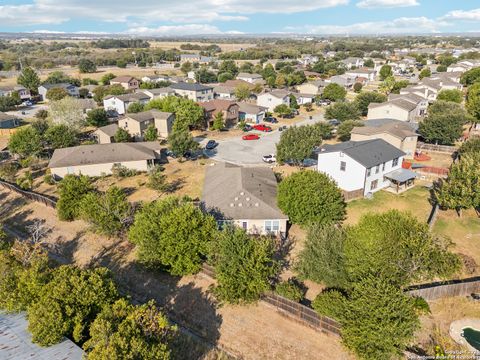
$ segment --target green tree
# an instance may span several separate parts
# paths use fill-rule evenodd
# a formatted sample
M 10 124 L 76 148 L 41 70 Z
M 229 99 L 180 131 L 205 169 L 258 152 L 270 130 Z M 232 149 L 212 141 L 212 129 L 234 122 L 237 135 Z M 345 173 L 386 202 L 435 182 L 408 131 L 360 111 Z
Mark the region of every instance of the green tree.
M 214 72 L 210 71 L 205 67 L 201 67 L 200 69 L 195 72 L 195 80 L 199 83 L 212 83 L 217 82 L 217 76 Z
M 37 73 L 30 67 L 24 67 L 20 75 L 18 76 L 17 81 L 18 84 L 23 86 L 29 90 L 33 94 L 37 94 L 38 92 L 38 88 L 40 85 L 40 79 Z
M 169 148 L 174 154 L 178 156 L 182 156 L 189 151 L 193 151 L 197 150 L 199 146 L 197 142 L 196 143 L 189 131 L 185 130 L 174 130 L 168 137 Z
M 316 171 L 308 170 L 298 172 L 294 173 L 286 178 L 279 184 L 277 201 L 279 207 L 289 218 L 291 222 L 305 226 L 315 223 L 322 224 L 334 223 L 339 222 L 344 219 L 346 206 L 341 191 L 334 181 L 324 174 Z
M 424 78 L 429 77 L 431 76 L 431 72 L 429 68 L 424 68 L 419 74 L 419 79 L 422 80 Z
M 211 127 L 212 130 L 217 130 L 219 131 L 223 129 L 224 127 L 224 119 L 223 114 L 222 112 L 218 112 L 214 117 L 213 123 Z
M 382 66 L 379 72 L 380 80 L 383 81 L 389 77 L 393 76 L 393 72 L 391 66 L 386 64 Z
M 469 86 L 479 81 L 480 79 L 480 68 L 476 67 L 463 73 L 461 77 L 460 82 L 464 85 Z
M 101 104 L 104 98 L 109 95 L 121 95 L 126 93 L 126 91 L 120 84 L 116 84 L 114 85 L 100 86 L 96 87 L 93 91 L 94 95 L 93 99 L 99 104 Z
M 116 186 L 112 186 L 104 193 L 100 193 L 90 192 L 83 197 L 79 204 L 79 216 L 92 225 L 97 232 L 110 236 L 120 235 L 124 231 L 131 221 L 133 212 L 132 207 L 128 201 L 125 192 Z
M 118 128 L 114 135 L 114 141 L 118 143 L 125 142 L 129 142 L 131 139 L 130 135 L 127 130 L 126 130 L 122 128 Z
M 438 65 L 436 71 L 439 73 L 443 72 L 447 72 L 447 66 L 445 65 Z
M 75 79 L 69 76 L 61 71 L 52 71 L 47 78 L 44 83 L 47 84 L 55 84 L 68 83 L 76 86 L 80 86 L 81 85 L 81 81 L 79 79 Z
M 238 74 L 238 68 L 234 61 L 232 60 L 223 60 L 219 67 L 219 73 L 223 73 L 228 72 L 235 76 Z
M 437 101 L 448 101 L 458 103 L 462 103 L 463 99 L 463 94 L 460 90 L 454 89 L 445 89 L 447 90 L 442 90 L 438 93 L 437 97 Z
M 362 121 L 350 120 L 346 120 L 341 123 L 338 127 L 337 132 L 337 136 L 340 141 L 346 141 L 350 140 L 351 136 L 351 133 L 354 127 L 361 127 L 365 125 Z
M 228 303 L 249 303 L 258 300 L 262 294 L 270 288 L 270 281 L 277 273 L 279 269 L 278 263 L 274 259 L 274 247 L 273 240 L 269 237 L 263 236 L 255 237 L 251 237 L 242 229 L 235 227 L 229 227 L 219 233 L 214 242 L 210 253 L 212 262 L 214 266 L 217 282 L 215 293 L 221 301 Z
M 83 108 L 80 100 L 72 97 L 66 97 L 60 100 L 51 102 L 49 108 L 49 117 L 51 121 L 55 124 L 64 124 L 79 131 L 85 122 L 85 118 Z
M 295 265 L 295 269 L 299 273 L 301 278 L 324 284 L 328 287 L 345 288 L 348 280 L 345 268 L 345 263 L 344 246 L 346 235 L 344 230 L 328 223 L 328 225 L 313 224 L 308 230 L 307 239 Z
M 391 93 L 398 94 L 399 94 L 401 89 L 408 87 L 410 84 L 409 80 L 401 80 L 399 81 L 395 81 L 395 82 L 391 90 Z
M 127 113 L 138 113 L 144 111 L 144 104 L 143 104 L 139 102 L 134 102 L 130 104 L 127 109 Z
M 144 136 L 145 141 L 156 141 L 158 138 L 158 132 L 156 127 L 153 124 L 149 126 L 148 127 L 145 131 Z
M 116 61 L 116 66 L 119 68 L 126 68 L 128 64 L 127 61 L 123 60 L 124 59 L 120 59 Z
M 231 80 L 235 77 L 229 72 L 223 72 L 218 75 L 218 82 L 223 83 L 227 81 L 227 80 Z
M 97 70 L 96 64 L 91 60 L 89 59 L 83 58 L 79 60 L 78 65 L 78 66 L 80 73 L 95 73 Z
M 68 96 L 69 95 L 67 91 L 63 88 L 52 88 L 48 90 L 46 94 L 46 98 L 51 101 L 57 101 L 62 99 Z
M 110 85 L 110 81 L 115 78 L 116 78 L 116 75 L 112 73 L 107 73 L 101 77 L 100 81 L 102 85 Z
M 344 87 L 341 86 L 335 83 L 329 83 L 324 89 L 322 96 L 324 99 L 328 99 L 332 101 L 337 101 L 344 100 L 346 96 L 347 92 Z
M 340 103 L 335 103 L 327 107 L 325 114 L 325 119 L 329 120 L 332 119 L 336 119 L 341 122 L 348 120 L 356 120 L 360 118 L 360 112 L 355 103 L 343 102 L 338 102 Z
M 474 122 L 480 122 L 480 82 L 472 85 L 468 88 L 467 94 L 466 107 L 469 113 L 473 116 L 474 120 Z
M 46 120 L 48 117 L 48 111 L 44 109 L 41 109 L 37 111 L 35 115 L 35 118 L 41 120 Z
M 353 87 L 355 93 L 360 93 L 363 87 L 362 83 L 360 82 L 356 82 Z
M 293 301 L 298 302 L 302 301 L 305 295 L 305 290 L 303 285 L 297 279 L 293 278 L 289 278 L 288 280 L 278 283 L 275 288 L 275 292 L 279 295 Z
M 64 265 L 54 270 L 52 279 L 42 290 L 39 300 L 31 305 L 28 309 L 29 330 L 32 334 L 32 341 L 42 346 L 49 346 L 60 342 L 66 336 L 70 337 L 77 342 L 84 340 L 88 334 L 88 328 L 102 308 L 117 300 L 119 296 L 117 290 L 110 273 L 106 268 L 98 268 L 91 270 L 81 270 L 73 266 Z
M 361 113 L 361 115 L 366 116 L 368 113 L 368 106 L 372 103 L 382 103 L 387 101 L 387 97 L 383 94 L 375 92 L 362 92 L 356 96 L 354 103 Z
M 45 133 L 44 137 L 48 145 L 53 149 L 63 148 L 68 147 L 75 146 L 78 142 L 77 136 L 77 132 L 73 129 L 64 124 L 60 124 L 58 125 L 54 125 L 48 128 Z
M 175 121 L 173 126 L 174 130 L 187 130 L 191 127 L 197 127 L 204 126 L 204 109 L 192 100 L 175 96 L 168 96 L 160 99 L 155 99 L 147 103 L 144 110 L 148 110 L 155 109 L 166 112 L 170 112 L 175 114 Z
M 459 104 L 453 102 L 437 101 L 429 107 L 429 112 L 427 118 L 419 124 L 419 132 L 426 142 L 431 143 L 436 143 L 444 145 L 450 145 L 455 143 L 460 137 L 463 131 L 463 125 L 469 121 L 468 115 L 463 107 Z
M 196 273 L 200 270 L 202 262 L 208 251 L 208 245 L 216 233 L 216 223 L 213 217 L 204 213 L 190 202 L 170 197 L 148 204 L 136 214 L 134 222 L 129 231 L 129 240 L 138 247 L 137 253 L 140 261 L 148 266 L 155 267 L 166 267 L 169 272 L 174 275 L 183 275 Z
M 192 63 L 187 61 L 188 62 L 184 62 L 181 66 L 180 69 L 184 74 L 186 74 L 194 69 L 193 68 Z
M 9 96 L 3 96 L 1 97 L 0 98 L 0 112 L 11 111 L 9 110 L 14 110 L 18 104 L 17 103 L 17 102 L 13 97 Z
M 14 154 L 16 154 L 22 157 L 26 157 L 38 155 L 43 150 L 42 144 L 42 140 L 40 135 L 33 127 L 29 126 L 18 130 L 10 136 L 8 143 L 8 149 Z
M 98 127 L 105 126 L 108 122 L 108 117 L 107 113 L 104 108 L 98 108 L 90 110 L 87 114 L 86 121 L 88 125 Z
M 471 154 L 480 153 L 480 138 L 478 137 L 474 137 L 463 143 L 462 144 L 458 151 L 460 155 Z
M 177 331 L 176 327 L 170 325 L 166 317 L 157 307 L 153 301 L 137 306 L 129 304 L 125 299 L 121 299 L 110 305 L 105 307 L 95 319 L 90 327 L 90 338 L 83 346 L 87 353 L 87 360 L 123 359 L 166 360 L 171 358 L 171 343 Z
M 379 91 L 384 94 L 388 94 L 392 92 L 395 87 L 396 83 L 395 78 L 392 76 L 388 76 L 390 77 L 385 78 L 385 80 L 381 83 L 379 87 Z
M 279 104 L 281 105 L 277 105 L 274 109 L 274 112 L 277 113 L 280 117 L 284 117 L 290 115 L 292 112 L 292 108 L 285 104 Z
M 59 197 L 56 208 L 59 219 L 63 221 L 72 221 L 79 216 L 80 209 L 79 205 L 84 196 L 93 190 L 90 180 L 87 176 L 82 175 L 78 176 L 72 175 L 67 175 L 59 182 L 58 187 Z
M 300 106 L 298 104 L 296 97 L 293 95 L 288 96 L 290 97 L 290 108 L 295 110 L 300 108 Z
M 241 84 L 235 88 L 235 96 L 237 100 L 242 101 L 248 99 L 251 93 L 250 88 L 247 84 Z
M 167 180 L 167 176 L 163 174 L 164 168 L 160 166 L 155 166 L 154 168 L 149 171 L 149 174 L 147 186 L 150 188 L 160 192 L 163 193 L 168 191 L 169 185 L 166 180 Z

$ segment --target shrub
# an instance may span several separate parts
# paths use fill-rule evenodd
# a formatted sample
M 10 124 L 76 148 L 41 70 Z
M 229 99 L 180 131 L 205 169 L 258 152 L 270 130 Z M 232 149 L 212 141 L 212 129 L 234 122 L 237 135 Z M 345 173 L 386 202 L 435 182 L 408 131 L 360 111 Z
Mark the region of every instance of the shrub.
M 31 190 L 33 185 L 33 177 L 30 171 L 26 171 L 21 177 L 17 178 L 16 183 L 18 186 L 25 190 Z
M 155 166 L 154 168 L 150 170 L 148 178 L 147 186 L 152 189 L 156 190 L 160 192 L 166 192 L 168 188 L 168 184 L 166 182 L 166 175 L 163 174 L 164 168 L 160 166 Z
M 19 167 L 18 163 L 11 162 L 7 162 L 5 163 L 1 163 L 0 166 L 0 179 L 2 179 L 11 182 L 15 181 L 15 177 Z
M 345 310 L 345 305 L 347 300 L 344 294 L 338 290 L 334 289 L 327 289 L 318 294 L 314 301 L 313 301 L 312 305 L 316 312 L 320 315 L 326 316 L 337 320 L 341 320 L 343 318 L 343 314 Z
M 135 176 L 138 172 L 134 169 L 130 169 L 123 165 L 119 164 L 114 164 L 112 167 L 111 172 L 112 170 L 112 176 L 116 178 L 123 178 Z
M 299 283 L 296 279 L 290 277 L 287 281 L 283 281 L 276 285 L 275 290 L 277 294 L 293 301 L 300 302 L 304 298 L 305 294 L 305 290 L 303 284 Z
M 60 181 L 58 185 L 59 197 L 57 204 L 57 213 L 60 220 L 67 221 L 71 221 L 78 217 L 79 213 L 79 205 L 84 196 L 93 190 L 89 178 L 85 176 L 66 175 L 64 179 Z
M 44 182 L 49 185 L 54 185 L 55 183 L 55 182 L 54 178 L 52 174 L 48 173 L 49 174 L 45 174 L 44 178 Z

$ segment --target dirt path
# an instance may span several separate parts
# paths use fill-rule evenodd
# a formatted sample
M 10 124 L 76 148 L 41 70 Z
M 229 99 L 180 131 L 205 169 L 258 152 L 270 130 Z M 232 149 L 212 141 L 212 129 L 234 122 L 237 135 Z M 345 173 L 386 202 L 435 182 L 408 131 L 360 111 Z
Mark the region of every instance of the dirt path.
M 200 275 L 177 278 L 161 273 L 146 272 L 135 260 L 134 248 L 126 241 L 107 239 L 87 231 L 87 225 L 80 221 L 68 223 L 58 221 L 54 210 L 40 204 L 27 202 L 16 195 L 0 188 L 0 219 L 14 231 L 21 232 L 36 219 L 43 219 L 52 230 L 48 239 L 51 249 L 67 262 L 71 262 L 80 266 L 97 265 L 106 266 L 112 270 L 120 286 L 140 302 L 153 298 L 160 304 L 166 307 L 173 320 L 188 327 L 212 344 L 215 344 L 238 357 L 246 359 L 352 359 L 353 357 L 344 350 L 338 338 L 317 332 L 285 318 L 274 309 L 262 304 L 247 306 L 226 306 L 218 307 L 208 290 L 214 281 Z

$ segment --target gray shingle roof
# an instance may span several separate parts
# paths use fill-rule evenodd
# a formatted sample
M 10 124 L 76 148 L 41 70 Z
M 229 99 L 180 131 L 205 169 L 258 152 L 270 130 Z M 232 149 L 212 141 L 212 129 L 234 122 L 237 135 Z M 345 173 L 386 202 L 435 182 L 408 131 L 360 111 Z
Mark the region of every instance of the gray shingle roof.
M 404 152 L 383 140 L 384 139 L 372 139 L 374 140 L 356 141 L 349 141 L 333 145 L 325 145 L 320 148 L 320 153 L 325 152 L 334 152 L 341 151 L 349 156 L 367 168 L 369 168 L 400 157 L 406 155 Z
M 152 110 L 136 113 L 131 113 L 127 115 L 127 117 L 134 120 L 138 122 L 142 122 L 150 120 L 159 119 L 168 119 L 172 114 L 173 113 L 159 111 L 159 110 L 154 109 Z
M 83 165 L 104 164 L 119 162 L 148 160 L 156 158 L 155 151 L 160 151 L 160 144 L 156 142 L 143 142 L 139 143 L 120 143 L 85 145 L 59 149 L 55 150 L 49 164 L 49 168 L 53 168 L 73 166 Z
M 287 219 L 287 216 L 281 213 L 277 206 L 277 182 L 274 173 L 270 168 L 264 167 L 242 167 L 231 164 L 220 163 L 207 168 L 202 199 L 207 209 L 214 209 L 216 213 L 220 212 L 224 216 L 218 216 L 225 219 Z
M 102 132 L 107 135 L 111 137 L 113 137 L 118 129 L 118 124 L 114 123 L 115 124 L 111 124 L 104 126 L 100 127 L 94 132 Z
M 49 347 L 42 347 L 33 343 L 31 334 L 27 331 L 28 323 L 24 314 L 20 313 L 16 314 L 12 314 L 0 313 L 0 359 L 5 360 L 81 360 L 83 357 L 83 350 L 70 340 L 66 339 L 60 343 Z
M 170 85 L 170 88 L 180 90 L 193 91 L 197 91 L 208 90 L 213 89 L 213 87 L 200 84 L 196 83 L 178 83 Z
M 104 100 L 109 99 L 114 97 L 124 102 L 134 102 L 142 100 L 148 100 L 151 98 L 150 97 L 142 92 L 137 92 L 139 93 L 132 93 L 120 95 L 109 95 L 104 98 Z

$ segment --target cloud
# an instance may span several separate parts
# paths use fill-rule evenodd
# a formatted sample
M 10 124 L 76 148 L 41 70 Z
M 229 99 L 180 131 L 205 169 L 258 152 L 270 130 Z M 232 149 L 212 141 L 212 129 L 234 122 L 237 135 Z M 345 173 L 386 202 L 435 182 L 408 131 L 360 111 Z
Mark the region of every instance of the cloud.
M 417 0 L 362 0 L 355 5 L 360 8 L 384 8 L 405 7 L 416 6 L 420 5 Z
M 421 17 L 410 18 L 402 17 L 390 21 L 368 22 L 356 23 L 348 25 L 308 25 L 301 27 L 288 27 L 285 29 L 294 32 L 314 34 L 382 34 L 417 33 L 432 33 L 439 32 L 442 27 L 448 26 L 451 24 L 445 22 Z
M 475 9 L 467 11 L 461 10 L 457 10 L 451 11 L 444 16 L 443 15 L 442 19 L 452 20 L 473 21 L 480 21 L 480 7 L 479 9 Z
M 189 24 L 185 25 L 175 25 L 169 26 L 169 25 L 154 27 L 139 27 L 131 28 L 125 32 L 128 34 L 148 36 L 155 36 L 176 35 L 180 36 L 185 35 L 204 35 L 221 34 L 221 31 L 215 26 L 210 25 L 206 24 Z

